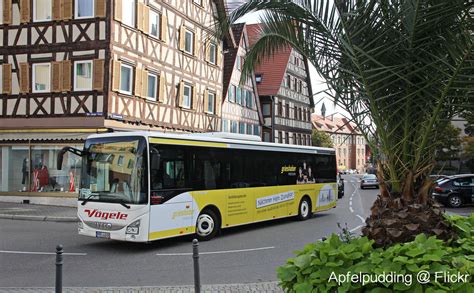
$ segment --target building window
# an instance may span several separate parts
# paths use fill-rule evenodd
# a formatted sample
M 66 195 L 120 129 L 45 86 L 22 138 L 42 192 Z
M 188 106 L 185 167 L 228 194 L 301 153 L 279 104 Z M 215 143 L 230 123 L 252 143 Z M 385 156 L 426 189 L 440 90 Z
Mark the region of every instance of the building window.
M 208 97 L 207 112 L 210 113 L 214 113 L 215 111 L 215 93 L 209 92 L 208 93 Z
M 240 122 L 239 125 L 239 133 L 241 134 L 245 134 L 246 126 L 247 125 L 243 122 Z
M 236 69 L 240 71 L 241 69 L 241 65 L 242 65 L 241 61 L 241 57 L 239 56 L 237 56 L 236 59 Z
M 131 95 L 132 93 L 133 70 L 133 68 L 132 67 L 127 65 L 121 64 L 120 81 L 120 91 L 123 93 Z
M 188 54 L 193 54 L 194 50 L 193 45 L 194 47 L 194 33 L 186 29 L 185 32 L 185 39 L 184 48 L 185 52 L 190 53 Z
M 189 84 L 185 83 L 183 89 L 184 89 L 183 94 L 183 107 L 188 109 L 191 108 L 192 98 L 192 86 Z
M 229 88 L 228 94 L 228 98 L 229 102 L 235 102 L 235 97 L 236 87 L 235 85 L 231 85 Z
M 237 133 L 237 122 L 235 121 L 231 121 L 231 132 L 233 133 Z
M 247 125 L 247 132 L 245 132 L 249 135 L 253 134 L 252 133 L 252 126 L 249 122 Z
M 89 18 L 94 17 L 94 0 L 76 0 L 75 3 L 75 17 L 76 19 L 85 18 Z
M 222 121 L 222 131 L 224 132 L 228 132 L 228 120 L 224 119 Z
M 288 88 L 292 87 L 291 86 L 291 76 L 288 74 L 286 77 L 285 82 L 285 86 Z
M 135 0 L 122 0 L 122 23 L 123 23 L 132 27 L 135 27 L 135 9 L 136 5 Z
M 157 93 L 158 81 L 158 77 L 156 74 L 148 73 L 147 79 L 148 77 L 147 84 L 148 86 L 147 93 L 146 97 L 151 100 L 156 101 L 157 99 Z
M 301 93 L 302 93 L 302 82 L 300 79 L 298 82 L 298 92 Z
M 262 108 L 263 116 L 270 116 L 271 114 L 271 107 L 269 103 L 264 103 L 266 104 L 263 104 Z
M 238 104 L 242 104 L 241 89 L 242 88 L 238 87 L 236 89 L 236 103 Z
M 263 75 L 261 74 L 257 74 L 256 73 L 255 78 L 256 83 L 261 83 L 263 80 Z
M 254 125 L 253 129 L 254 128 L 253 134 L 255 135 L 258 135 L 259 137 L 260 133 L 260 130 L 259 125 Z
M 3 1 L 0 1 L 0 24 L 3 24 Z
M 48 92 L 50 91 L 50 83 L 51 70 L 50 63 L 43 63 L 41 64 L 33 64 L 33 93 L 37 93 Z
M 0 66 L 0 95 L 3 91 L 3 69 L 1 65 Z M 0 8 L 2 8 L 1 3 L 0 5 Z M 1 1 L 0 1 L 0 3 L 3 2 Z M 1 12 L 0 14 L 1 16 Z
M 285 142 L 286 144 L 290 144 L 290 134 L 291 133 L 287 132 L 285 138 Z
M 271 136 L 269 132 L 265 131 L 263 133 L 263 141 L 266 142 L 270 142 L 271 140 Z
M 217 47 L 215 43 L 210 43 L 209 48 L 209 62 L 213 64 L 216 64 L 217 51 Z
M 160 15 L 157 13 L 153 11 L 150 11 L 149 17 L 150 19 L 149 26 L 149 31 L 151 36 L 158 38 L 160 37 Z
M 278 104 L 278 114 L 281 118 L 283 115 L 283 105 L 281 101 L 279 101 Z
M 92 61 L 77 61 L 75 62 L 74 73 L 74 89 L 75 91 L 86 90 L 92 90 Z
M 34 0 L 33 3 L 33 19 L 35 22 L 44 21 L 50 21 L 52 18 L 52 0 Z
M 279 131 L 278 134 L 279 135 L 278 140 L 279 143 L 283 143 L 283 136 L 282 131 Z
M 193 0 L 194 4 L 196 4 L 200 6 L 202 6 L 202 0 Z

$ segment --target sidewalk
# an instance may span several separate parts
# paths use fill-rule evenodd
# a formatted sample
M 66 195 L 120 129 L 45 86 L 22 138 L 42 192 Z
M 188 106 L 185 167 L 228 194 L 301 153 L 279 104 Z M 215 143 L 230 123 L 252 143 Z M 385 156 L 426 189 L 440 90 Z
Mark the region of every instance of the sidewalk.
M 26 220 L 41 221 L 69 222 L 77 222 L 77 209 L 70 207 L 50 206 L 46 205 L 26 204 L 0 202 L 0 219 Z

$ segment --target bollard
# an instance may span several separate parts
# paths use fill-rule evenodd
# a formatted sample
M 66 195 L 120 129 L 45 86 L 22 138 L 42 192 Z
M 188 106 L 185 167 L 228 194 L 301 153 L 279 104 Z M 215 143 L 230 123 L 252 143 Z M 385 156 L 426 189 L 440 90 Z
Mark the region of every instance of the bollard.
M 57 293 L 61 293 L 62 291 L 62 275 L 63 255 L 63 247 L 60 243 L 56 248 L 56 283 L 55 292 Z
M 201 288 L 200 281 L 199 262 L 199 255 L 198 248 L 199 244 L 197 239 L 194 239 L 193 242 L 193 254 L 194 274 L 194 279 L 195 293 L 200 293 Z

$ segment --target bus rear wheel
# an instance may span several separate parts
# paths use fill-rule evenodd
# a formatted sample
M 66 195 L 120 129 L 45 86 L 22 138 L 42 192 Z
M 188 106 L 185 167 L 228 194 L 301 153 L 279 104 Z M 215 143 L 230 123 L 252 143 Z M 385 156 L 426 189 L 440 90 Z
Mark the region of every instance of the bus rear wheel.
M 302 221 L 306 220 L 310 218 L 312 214 L 311 209 L 311 202 L 309 198 L 305 196 L 305 197 L 302 198 L 299 205 L 298 215 L 298 219 Z
M 220 229 L 220 224 L 219 219 L 213 211 L 209 209 L 206 209 L 198 216 L 196 224 L 196 231 L 197 239 L 201 241 L 208 241 L 216 236 Z

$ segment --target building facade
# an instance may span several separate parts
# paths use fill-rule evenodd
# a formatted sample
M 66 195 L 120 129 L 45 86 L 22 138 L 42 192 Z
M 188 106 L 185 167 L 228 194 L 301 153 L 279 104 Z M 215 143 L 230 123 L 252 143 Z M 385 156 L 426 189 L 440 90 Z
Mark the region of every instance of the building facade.
M 311 114 L 313 106 L 314 107 L 307 60 L 294 49 L 288 47 L 277 52 L 272 56 L 264 59 L 262 63 L 255 68 L 255 79 L 262 109 L 263 120 L 262 137 L 263 141 L 300 145 L 311 145 L 311 132 L 312 128 L 311 119 Z M 250 41 L 250 45 L 254 44 L 258 38 L 260 33 L 260 26 L 256 24 L 247 26 Z
M 329 134 L 331 138 L 336 151 L 336 155 L 338 170 L 345 170 L 349 169 L 356 170 L 360 173 L 365 172 L 365 169 L 369 154 L 366 142 L 363 136 L 353 123 L 351 123 L 345 118 L 334 117 L 334 115 L 327 116 L 323 116 L 315 114 L 311 114 L 312 120 L 313 128 L 319 131 Z
M 80 160 L 70 154 L 65 160 L 63 171 L 56 169 L 56 155 L 63 145 L 72 145 L 81 148 L 85 138 L 91 133 L 139 129 L 186 132 L 219 131 L 221 124 L 223 41 L 213 39 L 210 28 L 217 9 L 224 9 L 223 1 L 199 0 L 114 0 L 2 0 L 0 23 L 0 65 L 0 93 L 0 192 L 24 194 L 64 194 L 75 191 L 79 182 Z M 224 42 L 233 42 L 232 36 L 226 36 Z
M 247 31 L 245 24 L 237 24 L 232 27 L 233 36 L 236 44 L 235 46 L 226 45 L 225 49 L 224 62 L 224 78 L 223 82 L 224 90 L 223 96 L 225 97 L 222 106 L 222 131 L 227 132 L 261 136 L 261 126 L 263 122 L 259 99 L 254 75 L 250 76 L 243 85 L 240 82 L 242 73 L 241 72 L 244 59 L 249 47 Z

